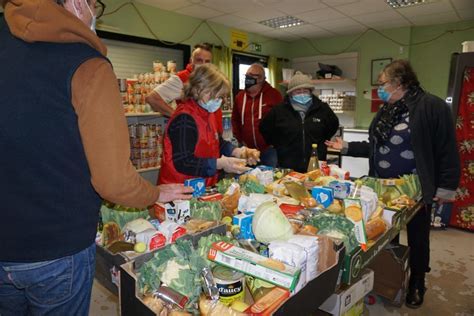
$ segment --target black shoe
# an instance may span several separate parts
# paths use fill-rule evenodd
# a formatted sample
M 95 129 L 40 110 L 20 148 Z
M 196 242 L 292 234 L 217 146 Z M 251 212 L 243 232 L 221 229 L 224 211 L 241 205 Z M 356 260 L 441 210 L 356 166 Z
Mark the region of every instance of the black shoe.
M 422 285 L 418 287 L 409 287 L 406 299 L 405 305 L 410 308 L 415 309 L 416 309 L 422 306 L 424 299 L 424 295 L 426 291 L 426 288 Z

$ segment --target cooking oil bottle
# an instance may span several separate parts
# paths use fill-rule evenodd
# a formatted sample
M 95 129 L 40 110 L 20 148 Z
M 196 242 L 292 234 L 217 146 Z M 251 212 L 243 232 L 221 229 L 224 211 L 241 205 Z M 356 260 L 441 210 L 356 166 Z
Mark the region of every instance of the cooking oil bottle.
M 307 171 L 308 172 L 309 172 L 320 169 L 319 164 L 319 162 L 317 150 L 317 144 L 312 144 L 312 150 L 308 166 Z

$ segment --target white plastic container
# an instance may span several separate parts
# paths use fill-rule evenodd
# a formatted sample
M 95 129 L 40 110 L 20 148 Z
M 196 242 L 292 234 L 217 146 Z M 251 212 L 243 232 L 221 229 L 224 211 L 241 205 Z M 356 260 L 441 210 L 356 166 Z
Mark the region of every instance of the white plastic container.
M 462 51 L 463 53 L 470 52 L 474 52 L 474 41 L 466 41 L 462 43 Z

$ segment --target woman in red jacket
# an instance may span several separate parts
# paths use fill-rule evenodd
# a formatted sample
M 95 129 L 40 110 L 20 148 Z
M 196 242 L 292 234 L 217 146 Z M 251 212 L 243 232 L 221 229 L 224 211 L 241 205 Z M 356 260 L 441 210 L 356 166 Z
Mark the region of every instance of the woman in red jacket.
M 234 147 L 230 142 L 224 141 L 218 131 L 215 120 L 210 120 L 211 114 L 220 108 L 224 98 L 229 94 L 230 88 L 229 82 L 221 72 L 213 64 L 207 64 L 196 67 L 190 77 L 184 92 L 184 100 L 178 107 L 170 119 L 165 132 L 162 163 L 158 182 L 162 184 L 167 183 L 182 183 L 187 179 L 199 177 L 205 178 L 207 187 L 214 185 L 218 179 L 218 170 L 223 170 L 230 173 L 243 173 L 249 169 L 245 164 L 256 164 L 260 154 L 258 150 L 243 147 L 239 148 Z

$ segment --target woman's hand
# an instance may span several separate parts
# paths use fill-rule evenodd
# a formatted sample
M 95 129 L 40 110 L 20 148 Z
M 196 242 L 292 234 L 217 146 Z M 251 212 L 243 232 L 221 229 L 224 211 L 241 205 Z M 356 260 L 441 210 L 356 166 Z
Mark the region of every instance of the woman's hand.
M 163 184 L 157 186 L 159 191 L 159 196 L 157 202 L 166 203 L 175 200 L 187 200 L 191 199 L 192 195 L 193 189 L 192 187 L 184 186 L 184 184 Z
M 325 143 L 325 145 L 329 148 L 331 148 L 337 150 L 341 150 L 343 147 L 343 141 L 340 137 L 336 137 L 335 140 L 335 141 L 326 140 Z
M 218 158 L 216 164 L 217 169 L 222 169 L 226 172 L 228 173 L 232 173 L 241 174 L 251 169 L 245 165 L 247 160 L 231 157 L 221 156 L 221 158 Z
M 232 156 L 243 159 L 246 159 L 246 163 L 249 165 L 256 165 L 260 160 L 260 151 L 256 149 L 252 149 L 245 146 L 239 148 L 235 148 L 232 153 Z

